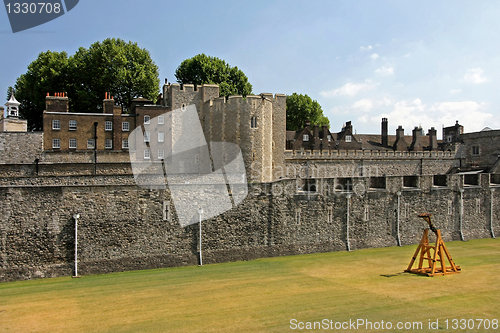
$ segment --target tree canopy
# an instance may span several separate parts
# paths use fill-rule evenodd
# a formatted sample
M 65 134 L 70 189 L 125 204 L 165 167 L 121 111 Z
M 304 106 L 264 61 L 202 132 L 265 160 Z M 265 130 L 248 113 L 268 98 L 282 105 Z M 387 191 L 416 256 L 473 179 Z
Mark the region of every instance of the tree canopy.
M 305 95 L 294 93 L 286 97 L 286 112 L 287 130 L 296 131 L 302 129 L 306 121 L 310 121 L 311 125 L 315 125 L 324 126 L 322 125 L 330 126 L 329 119 L 323 115 L 323 111 L 319 103 L 315 100 L 313 101 L 306 93 Z
M 38 58 L 29 65 L 26 73 L 17 78 L 14 88 L 16 98 L 21 104 L 19 108 L 21 118 L 28 119 L 28 129 L 42 130 L 42 117 L 45 106 L 45 97 L 47 92 L 63 92 L 67 91 L 68 85 L 68 64 L 69 60 L 66 52 L 57 52 L 47 51 L 39 54 Z M 10 98 L 12 87 L 8 87 L 7 98 Z
M 45 107 L 45 97 L 47 93 L 67 92 L 69 97 L 70 109 L 75 112 L 95 112 L 101 109 L 105 92 L 109 92 L 114 96 L 116 103 L 127 109 L 132 99 L 141 96 L 152 100 L 156 99 L 159 89 L 159 77 L 158 68 L 152 60 L 148 51 L 140 47 L 135 43 L 112 38 L 92 44 L 88 49 L 81 47 L 73 56 L 69 57 L 66 52 L 42 52 L 28 67 L 28 71 L 17 79 L 14 87 L 16 99 L 21 103 L 20 110 L 21 117 L 27 119 L 29 128 L 37 130 L 42 129 L 42 114 Z
M 237 67 L 232 67 L 223 60 L 203 54 L 198 54 L 192 58 L 184 60 L 177 68 L 175 72 L 175 76 L 178 83 L 185 84 L 193 84 L 197 85 L 208 84 L 218 84 L 220 88 L 220 96 L 241 95 L 245 96 L 252 94 L 252 86 L 248 81 L 247 76 Z

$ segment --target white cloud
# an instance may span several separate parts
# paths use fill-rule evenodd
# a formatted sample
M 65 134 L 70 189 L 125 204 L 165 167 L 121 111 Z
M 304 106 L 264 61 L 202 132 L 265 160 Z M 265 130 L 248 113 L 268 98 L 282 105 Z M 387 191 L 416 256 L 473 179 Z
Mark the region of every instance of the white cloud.
M 375 74 L 382 76 L 390 76 L 394 75 L 394 67 L 390 67 L 384 66 L 380 68 L 375 70 Z
M 361 52 L 365 52 L 371 50 L 373 47 L 370 45 L 366 46 L 368 47 L 361 46 L 360 49 Z
M 467 82 L 475 84 L 479 84 L 487 82 L 488 80 L 487 78 L 483 76 L 484 72 L 481 68 L 474 68 L 467 71 L 463 78 L 464 81 Z
M 404 55 L 404 58 L 408 58 L 412 55 L 409 53 L 408 53 Z
M 411 130 L 416 126 L 422 125 L 425 131 L 434 126 L 437 130 L 442 126 L 452 126 L 457 119 L 463 126 L 466 132 L 472 132 L 479 131 L 486 126 L 495 127 L 499 125 L 498 122 L 492 123 L 494 116 L 486 111 L 487 104 L 473 101 L 451 102 L 441 102 L 428 106 L 419 99 L 411 101 L 404 100 L 395 102 L 393 109 L 389 112 L 383 113 L 370 117 L 370 121 L 374 123 L 378 123 L 382 117 L 388 118 L 392 128 L 402 124 L 406 134 L 411 134 Z M 366 118 L 362 116 L 358 121 L 364 121 Z
M 452 89 L 451 91 L 450 89 L 450 94 L 453 95 L 459 94 L 463 91 L 460 89 Z
M 374 53 L 370 55 L 370 58 L 373 60 L 375 60 L 379 58 L 379 55 L 376 53 Z
M 327 98 L 339 95 L 347 96 L 352 97 L 356 95 L 361 92 L 365 91 L 370 90 L 376 87 L 376 84 L 372 83 L 370 80 L 366 80 L 365 83 L 347 83 L 341 87 L 330 91 L 324 91 L 320 92 L 320 95 Z
M 384 96 L 382 99 L 378 99 L 366 98 L 359 100 L 352 104 L 351 109 L 352 110 L 367 113 L 371 112 L 374 109 L 382 107 L 386 107 L 394 105 L 395 101 L 389 98 Z
M 464 127 L 464 132 L 472 132 L 479 131 L 489 125 L 490 127 L 497 126 L 497 123 L 490 123 L 494 118 L 492 114 L 486 112 L 487 103 L 478 103 L 474 101 L 463 101 L 461 102 L 443 102 L 434 104 L 429 110 L 430 112 L 439 114 L 437 121 L 446 126 L 452 126 L 457 119 Z

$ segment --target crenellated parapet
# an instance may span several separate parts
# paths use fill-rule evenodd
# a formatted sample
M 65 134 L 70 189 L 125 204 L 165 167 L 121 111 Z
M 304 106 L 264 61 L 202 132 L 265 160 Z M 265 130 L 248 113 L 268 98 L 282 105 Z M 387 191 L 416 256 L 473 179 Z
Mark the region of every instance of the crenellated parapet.
M 185 106 L 195 104 L 199 110 L 205 101 L 219 97 L 219 86 L 215 84 L 204 84 L 200 86 L 189 84 L 168 83 L 163 86 L 163 104 L 174 109 L 180 108 L 184 105 Z
M 457 158 L 455 151 L 402 151 L 380 150 L 326 150 L 322 151 L 316 150 L 310 151 L 288 150 L 284 152 L 285 156 L 285 159 L 322 159 L 326 160 L 339 159 L 409 159 L 407 160 L 416 159 L 453 159 Z

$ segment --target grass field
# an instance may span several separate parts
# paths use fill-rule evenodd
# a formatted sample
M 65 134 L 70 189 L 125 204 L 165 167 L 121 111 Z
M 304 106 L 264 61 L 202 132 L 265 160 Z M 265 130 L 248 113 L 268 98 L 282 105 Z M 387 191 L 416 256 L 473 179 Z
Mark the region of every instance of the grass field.
M 468 330 L 452 330 L 453 319 L 500 319 L 500 239 L 484 239 L 465 242 L 449 242 L 447 246 L 457 265 L 462 266 L 462 273 L 448 276 L 426 277 L 402 273 L 417 246 L 396 247 L 262 259 L 252 261 L 209 265 L 201 267 L 185 267 L 90 276 L 74 279 L 68 277 L 0 284 L 0 332 L 284 332 L 308 330 L 292 330 L 290 322 L 294 318 L 298 322 L 317 322 L 327 319 L 333 323 L 361 319 L 375 323 L 422 322 L 424 328 L 415 332 L 436 332 L 428 329 L 429 321 L 439 320 L 440 332 L 463 332 Z M 478 321 L 470 332 L 498 332 L 500 329 L 477 329 Z M 374 331 L 403 332 L 394 328 Z M 372 331 L 363 326 L 356 331 L 365 332 Z M 447 318 L 449 327 L 448 331 L 444 323 Z

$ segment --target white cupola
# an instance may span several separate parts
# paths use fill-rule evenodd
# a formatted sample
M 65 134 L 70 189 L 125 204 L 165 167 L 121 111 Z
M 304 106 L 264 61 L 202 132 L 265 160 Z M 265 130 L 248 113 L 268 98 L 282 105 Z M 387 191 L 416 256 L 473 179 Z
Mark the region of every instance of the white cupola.
M 19 107 L 20 103 L 16 100 L 14 94 L 12 94 L 9 101 L 4 105 L 8 108 L 6 110 L 7 116 L 8 117 L 19 117 Z

